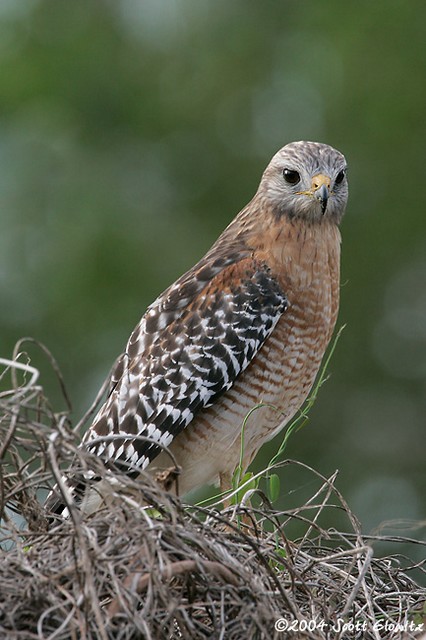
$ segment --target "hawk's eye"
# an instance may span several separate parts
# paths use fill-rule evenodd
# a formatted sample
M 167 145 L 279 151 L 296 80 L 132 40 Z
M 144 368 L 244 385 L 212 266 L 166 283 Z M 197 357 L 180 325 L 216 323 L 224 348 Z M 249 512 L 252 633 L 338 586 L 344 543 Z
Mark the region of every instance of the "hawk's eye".
M 293 185 L 297 184 L 300 180 L 300 175 L 297 171 L 285 168 L 283 171 L 283 176 L 286 182 Z
M 338 174 L 335 180 L 335 184 L 337 185 L 341 183 L 342 183 L 343 180 L 345 176 L 345 170 L 341 170 Z

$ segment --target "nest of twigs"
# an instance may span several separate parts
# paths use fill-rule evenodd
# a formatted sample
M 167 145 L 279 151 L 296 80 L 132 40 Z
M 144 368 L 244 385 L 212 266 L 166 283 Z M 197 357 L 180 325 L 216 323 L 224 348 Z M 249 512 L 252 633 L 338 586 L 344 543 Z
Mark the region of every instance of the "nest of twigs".
M 75 433 L 71 430 L 66 414 L 54 414 L 37 381 L 37 372 L 17 358 L 14 362 L 3 361 L 3 370 L 12 370 L 12 384 L 0 393 L 0 512 L 3 520 L 0 532 L 0 637 L 10 639 L 124 639 L 136 638 L 184 639 L 219 638 L 241 640 L 247 638 L 419 638 L 422 634 L 425 593 L 401 568 L 397 557 L 374 559 L 372 549 L 362 535 L 357 521 L 334 484 L 335 477 L 325 478 L 310 469 L 317 486 L 310 500 L 293 511 L 277 512 L 260 491 L 246 493 L 242 502 L 229 508 L 185 506 L 150 478 L 136 482 L 122 475 L 115 478 L 109 504 L 92 516 L 84 516 L 74 507 L 68 520 L 50 520 L 42 504 L 47 488 L 60 478 L 60 468 L 91 468 L 111 479 L 101 462 L 79 450 Z M 347 531 L 322 528 L 321 515 L 331 508 L 347 515 Z M 300 539 L 291 541 L 285 536 L 289 524 L 297 519 L 305 531 Z M 19 368 L 24 370 L 24 377 L 16 375 Z

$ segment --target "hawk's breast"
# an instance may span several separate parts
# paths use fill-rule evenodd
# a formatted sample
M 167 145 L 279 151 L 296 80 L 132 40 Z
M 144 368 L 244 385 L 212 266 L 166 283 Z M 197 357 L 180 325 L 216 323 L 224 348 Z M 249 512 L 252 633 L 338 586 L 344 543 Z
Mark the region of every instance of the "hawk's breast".
M 242 425 L 248 414 L 244 431 L 244 456 L 246 464 L 250 462 L 262 444 L 271 438 L 288 423 L 303 403 L 311 388 L 333 331 L 338 309 L 339 283 L 340 236 L 336 227 L 326 226 L 314 235 L 304 229 L 303 251 L 293 249 L 291 240 L 298 230 L 293 223 L 284 238 L 282 233 L 277 234 L 277 242 L 268 256 L 261 254 L 261 258 L 267 260 L 285 292 L 289 305 L 274 330 L 251 363 L 214 405 L 200 412 L 172 444 L 171 449 L 182 469 L 179 488 L 181 494 L 212 481 L 223 471 L 235 468 L 240 458 Z M 170 465 L 170 459 L 161 454 L 153 464 L 156 469 Z M 296 241 L 300 248 L 300 235 Z

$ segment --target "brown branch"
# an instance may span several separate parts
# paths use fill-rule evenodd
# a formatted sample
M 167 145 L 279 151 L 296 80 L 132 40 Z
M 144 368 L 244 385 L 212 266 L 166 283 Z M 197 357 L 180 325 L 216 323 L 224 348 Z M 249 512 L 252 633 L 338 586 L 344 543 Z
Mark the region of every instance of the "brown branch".
M 208 561 L 182 560 L 170 564 L 159 572 L 160 579 L 164 581 L 169 581 L 176 576 L 193 572 L 204 573 L 208 573 L 228 584 L 237 587 L 239 582 L 233 573 L 226 567 L 218 562 Z M 147 588 L 152 577 L 151 573 L 132 573 L 127 576 L 123 583 L 123 587 L 127 590 L 131 589 L 138 594 L 142 594 Z M 120 602 L 119 598 L 115 598 L 110 604 L 108 608 L 108 618 L 112 618 L 120 612 Z

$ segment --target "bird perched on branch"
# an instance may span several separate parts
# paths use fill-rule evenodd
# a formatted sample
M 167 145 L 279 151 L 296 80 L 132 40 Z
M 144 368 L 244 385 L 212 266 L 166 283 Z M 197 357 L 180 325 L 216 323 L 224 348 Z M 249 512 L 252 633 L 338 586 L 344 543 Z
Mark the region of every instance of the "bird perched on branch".
M 230 489 L 232 476 L 240 457 L 242 423 L 252 408 L 262 402 L 262 407 L 250 414 L 244 429 L 244 470 L 249 465 L 262 444 L 278 433 L 296 413 L 308 395 L 333 332 L 339 305 L 340 222 L 346 206 L 348 194 L 345 157 L 327 144 L 301 141 L 288 144 L 276 153 L 264 172 L 255 196 L 228 226 L 204 257 L 157 298 L 149 307 L 130 337 L 125 351 L 114 371 L 109 394 L 84 438 L 82 446 L 101 457 L 107 464 L 114 463 L 135 476 L 148 467 L 155 473 L 170 466 L 170 458 L 163 448 L 169 448 L 180 467 L 179 492 L 185 494 L 199 486 L 219 480 L 222 490 Z M 84 496 L 74 494 L 88 512 L 95 510 L 102 500 L 102 491 L 85 488 Z M 73 493 L 73 477 L 65 481 Z

